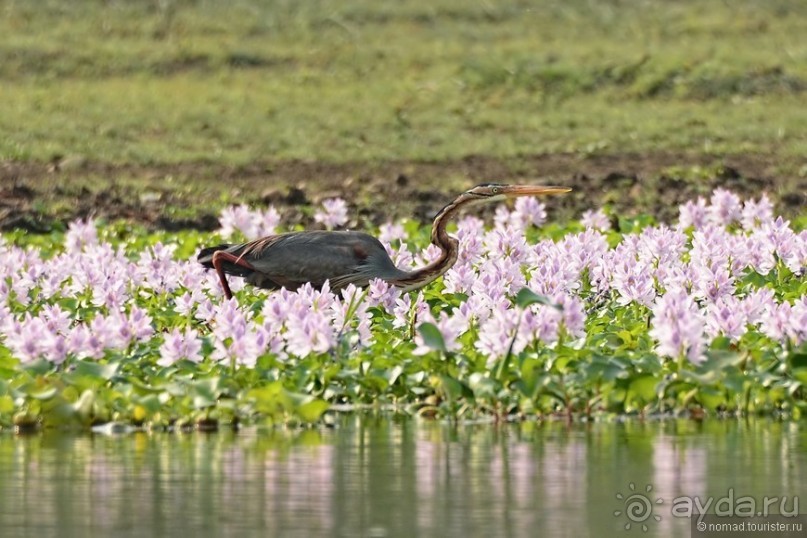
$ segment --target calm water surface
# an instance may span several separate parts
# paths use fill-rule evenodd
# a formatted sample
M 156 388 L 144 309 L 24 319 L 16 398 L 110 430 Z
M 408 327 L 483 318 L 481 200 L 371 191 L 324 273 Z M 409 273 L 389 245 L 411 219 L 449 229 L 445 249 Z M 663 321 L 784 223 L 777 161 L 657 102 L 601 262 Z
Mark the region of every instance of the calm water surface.
M 353 416 L 341 416 L 333 429 L 203 434 L 137 434 L 119 437 L 48 434 L 26 437 L 0 435 L 0 536 L 42 536 L 213 536 L 352 537 L 423 536 L 446 537 L 547 536 L 690 536 L 689 520 L 672 516 L 671 507 L 676 496 L 726 497 L 731 487 L 737 497 L 788 496 L 788 510 L 794 498 L 802 495 L 807 513 L 807 429 L 795 423 L 718 421 L 633 422 L 567 426 L 561 423 L 457 426 L 412 420 Z M 661 517 L 635 521 L 626 532 L 625 498 L 637 493 L 656 501 L 652 514 Z

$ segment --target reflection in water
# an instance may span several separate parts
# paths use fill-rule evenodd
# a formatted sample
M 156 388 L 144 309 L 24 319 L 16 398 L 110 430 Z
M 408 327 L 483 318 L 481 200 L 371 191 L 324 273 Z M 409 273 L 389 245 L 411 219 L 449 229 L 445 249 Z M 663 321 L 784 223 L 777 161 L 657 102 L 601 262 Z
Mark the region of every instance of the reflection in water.
M 690 536 L 689 521 L 670 516 L 671 499 L 680 496 L 725 496 L 731 487 L 737 495 L 804 496 L 807 438 L 798 424 L 769 422 L 687 421 L 577 425 L 569 427 L 561 423 L 455 426 L 403 419 L 350 416 L 340 417 L 334 429 L 179 435 L 142 433 L 124 437 L 70 436 L 50 433 L 31 437 L 0 436 L 0 532 L 5 536 L 151 536 L 184 534 L 188 536 L 481 536 L 595 536 L 622 535 L 626 519 L 618 493 L 645 492 L 646 485 L 653 485 L 648 497 L 665 501 L 653 509 L 662 521 L 647 520 L 647 536 Z

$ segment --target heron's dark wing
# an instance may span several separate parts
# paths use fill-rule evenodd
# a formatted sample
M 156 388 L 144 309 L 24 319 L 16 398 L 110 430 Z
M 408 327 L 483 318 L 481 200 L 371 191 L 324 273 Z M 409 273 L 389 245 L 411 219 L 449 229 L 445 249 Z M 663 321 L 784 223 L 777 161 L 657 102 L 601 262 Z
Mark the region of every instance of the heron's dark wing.
M 240 256 L 254 268 L 255 272 L 247 276 L 247 281 L 257 286 L 271 289 L 282 287 L 294 289 L 307 282 L 317 287 L 322 286 L 326 280 L 330 281 L 331 287 L 337 289 L 352 283 L 361 286 L 373 278 L 394 279 L 406 275 L 395 267 L 381 244 L 376 238 L 362 232 L 339 232 L 307 231 L 276 235 L 227 249 L 234 255 Z

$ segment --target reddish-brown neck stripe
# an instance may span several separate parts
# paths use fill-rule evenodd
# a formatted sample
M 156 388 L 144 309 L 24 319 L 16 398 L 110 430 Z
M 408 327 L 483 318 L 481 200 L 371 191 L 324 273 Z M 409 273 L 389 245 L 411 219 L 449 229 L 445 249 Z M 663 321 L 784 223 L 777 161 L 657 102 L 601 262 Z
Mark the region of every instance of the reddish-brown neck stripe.
M 408 291 L 420 288 L 431 282 L 443 274 L 454 265 L 458 256 L 458 241 L 447 233 L 446 227 L 449 222 L 462 206 L 477 198 L 463 194 L 442 209 L 435 218 L 432 226 L 431 243 L 439 247 L 441 252 L 438 258 L 424 267 L 409 272 L 407 277 L 389 282 Z

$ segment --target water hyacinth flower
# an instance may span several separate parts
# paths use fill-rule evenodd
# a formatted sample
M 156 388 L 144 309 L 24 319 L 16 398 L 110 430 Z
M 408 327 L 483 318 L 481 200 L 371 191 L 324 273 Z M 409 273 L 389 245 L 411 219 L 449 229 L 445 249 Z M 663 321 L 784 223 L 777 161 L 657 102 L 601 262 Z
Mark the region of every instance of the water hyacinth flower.
M 369 304 L 366 300 L 366 293 L 355 285 L 351 284 L 340 290 L 341 297 L 336 297 L 331 306 L 333 318 L 333 325 L 340 335 L 350 330 L 358 336 L 357 344 L 366 346 L 372 342 L 372 335 L 370 329 L 370 323 Z
M 454 265 L 444 276 L 444 289 L 445 293 L 460 293 L 467 294 L 469 293 L 478 277 L 478 273 L 474 269 L 469 263 L 459 263 Z
M 731 295 L 734 291 L 734 278 L 731 276 L 727 267 L 717 263 L 712 263 L 707 265 L 695 266 L 695 278 L 693 281 L 693 290 L 696 296 L 705 298 L 711 301 L 715 301 L 719 298 L 727 295 Z
M 611 230 L 611 224 L 610 219 L 603 209 L 599 209 L 597 210 L 588 210 L 584 212 L 581 217 L 581 224 L 587 228 L 605 232 Z
M 666 266 L 678 262 L 686 249 L 687 237 L 680 230 L 676 230 L 662 224 L 656 227 L 648 228 L 642 231 L 638 238 L 638 256 L 640 260 L 648 261 L 659 267 Z
M 745 238 L 740 248 L 734 251 L 733 259 L 737 267 L 733 266 L 733 271 L 740 271 L 746 268 L 750 268 L 762 275 L 767 275 L 776 265 L 775 248 L 773 244 L 765 234 L 759 230 L 755 230 L 749 237 Z
M 741 307 L 748 323 L 754 325 L 760 321 L 765 313 L 773 310 L 777 305 L 774 296 L 773 290 L 769 288 L 760 288 L 750 292 L 741 302 Z
M 458 221 L 457 226 L 457 231 L 455 236 L 459 244 L 459 250 L 458 263 L 473 263 L 480 259 L 483 251 L 482 238 L 485 232 L 484 227 L 484 223 L 481 219 L 471 216 L 465 216 Z
M 506 206 L 499 206 L 496 208 L 494 220 L 497 229 L 502 229 L 511 228 L 523 233 L 529 226 L 540 227 L 547 220 L 546 205 L 535 197 L 525 197 L 516 199 L 513 211 L 508 210 Z
M 498 259 L 509 258 L 515 262 L 520 263 L 526 260 L 528 254 L 530 249 L 523 234 L 518 232 L 513 227 L 505 227 L 503 228 L 497 228 L 485 234 L 483 240 L 483 246 L 488 252 L 489 259 Z
M 380 307 L 390 313 L 395 307 L 396 302 L 401 295 L 400 289 L 391 285 L 385 281 L 380 279 L 372 279 L 369 283 L 367 299 L 366 300 L 369 307 Z
M 378 239 L 384 244 L 391 244 L 396 241 L 402 241 L 406 239 L 406 234 L 402 224 L 398 223 L 387 222 L 379 226 L 379 234 Z
M 125 280 L 108 280 L 92 287 L 92 296 L 91 303 L 97 307 L 105 307 L 110 310 L 117 310 L 122 307 L 127 298 L 127 284 Z
M 798 312 L 794 312 L 793 306 L 787 301 L 777 304 L 763 312 L 760 318 L 760 329 L 763 334 L 776 341 L 784 343 L 788 341 L 796 341 L 798 336 L 804 332 L 803 326 L 795 326 L 794 323 L 805 318 Z M 800 304 L 799 309 L 803 307 Z
M 674 289 L 657 298 L 651 309 L 652 315 L 650 334 L 658 343 L 656 349 L 659 354 L 676 359 L 683 357 L 695 363 L 702 363 L 705 344 L 704 331 L 705 322 L 703 314 L 691 296 L 681 289 Z
M 176 296 L 174 309 L 178 314 L 186 316 L 192 316 L 195 308 L 206 299 L 201 291 L 198 288 L 191 291 L 186 291 L 177 298 Z
M 690 257 L 693 264 L 702 266 L 706 266 L 716 264 L 728 264 L 732 254 L 730 236 L 729 232 L 723 227 L 710 224 L 694 232 L 691 241 Z
M 731 295 L 723 295 L 715 301 L 708 304 L 706 310 L 706 332 L 712 338 L 722 335 L 736 341 L 746 333 L 748 317 L 739 299 Z
M 492 310 L 487 318 L 479 324 L 479 337 L 475 344 L 475 348 L 487 357 L 487 367 L 492 367 L 497 360 L 505 356 L 510 351 L 518 355 L 526 346 L 527 340 L 521 332 L 517 339 L 518 321 L 518 316 L 512 309 L 504 308 L 497 308 Z
M 39 315 L 39 316 L 44 322 L 46 330 L 52 334 L 59 333 L 63 334 L 67 333 L 72 323 L 72 319 L 69 313 L 56 304 L 57 305 L 45 305 Z
M 734 193 L 725 189 L 717 188 L 713 193 L 710 200 L 710 204 L 708 212 L 710 222 L 718 225 L 727 226 L 732 224 L 740 220 L 742 213 L 742 205 L 739 197 Z
M 221 339 L 219 335 L 214 334 L 214 349 L 211 355 L 211 359 L 227 364 L 235 364 L 250 367 L 254 367 L 258 358 L 264 351 L 262 335 L 254 330 L 250 330 L 245 332 L 236 338 L 228 339 Z
M 791 310 L 791 324 L 796 344 L 802 344 L 807 342 L 807 296 L 803 296 L 795 301 Z
M 393 326 L 397 328 L 408 327 L 412 322 L 415 326 L 422 321 L 425 314 L 429 310 L 428 305 L 424 300 L 422 292 L 419 292 L 413 302 L 411 294 L 405 294 L 401 295 L 397 298 L 392 312 L 394 317 Z
M 323 200 L 321 209 L 317 210 L 314 215 L 315 222 L 321 223 L 329 230 L 342 226 L 348 221 L 348 210 L 347 203 L 342 198 L 331 198 Z
M 336 331 L 326 313 L 321 311 L 307 311 L 299 309 L 292 313 L 286 323 L 286 330 L 284 337 L 286 344 L 286 350 L 289 354 L 299 357 L 305 357 L 312 353 L 316 354 L 326 352 L 336 345 Z
M 37 317 L 32 317 L 30 313 L 26 313 L 22 320 L 14 320 L 7 322 L 4 330 L 5 334 L 5 340 L 4 344 L 11 350 L 15 357 L 19 358 L 23 362 L 30 362 L 40 358 L 44 351 L 45 339 L 49 334 L 43 320 Z
M 524 197 L 515 199 L 514 206 L 515 221 L 521 223 L 522 230 L 529 226 L 540 227 L 546 222 L 547 216 L 546 205 L 537 198 L 533 197 Z
M 647 263 L 636 261 L 625 260 L 614 267 L 612 275 L 612 287 L 620 294 L 616 301 L 620 304 L 626 304 L 633 302 L 650 307 L 657 294 L 651 268 Z
M 549 251 L 538 261 L 532 264 L 535 268 L 530 272 L 528 283 L 529 288 L 544 296 L 553 296 L 559 293 L 571 291 L 578 287 L 580 272 L 578 268 L 574 267 L 570 258 L 562 255 L 556 251 Z
M 754 230 L 759 228 L 763 225 L 773 221 L 773 205 L 765 193 L 763 194 L 758 201 L 752 200 L 746 200 L 743 204 L 741 215 L 741 224 L 744 229 L 748 231 Z
M 578 338 L 585 336 L 585 328 L 586 316 L 584 303 L 581 299 L 575 296 L 563 293 L 553 295 L 552 301 L 559 306 L 563 328 L 569 337 Z M 551 308 L 557 310 L 554 307 L 543 305 L 547 308 Z
M 441 249 L 436 245 L 430 243 L 426 248 L 418 252 L 414 257 L 414 266 L 424 266 L 436 260 L 440 257 L 441 253 Z
M 807 233 L 796 234 L 790 227 L 790 223 L 780 216 L 772 222 L 764 225 L 761 230 L 774 247 L 776 256 L 781 260 L 790 271 L 797 274 L 802 274 L 807 268 Z
M 408 249 L 407 244 L 402 242 L 398 249 L 391 249 L 390 256 L 395 266 L 403 270 L 410 270 L 414 268 L 415 264 L 414 256 Z
M 521 271 L 521 265 L 511 258 L 506 257 L 496 260 L 487 260 L 478 267 L 479 274 L 476 281 L 472 284 L 471 291 L 493 298 L 499 297 L 505 295 L 512 295 L 525 286 L 526 280 Z
M 194 329 L 187 329 L 184 331 L 176 328 L 169 333 L 165 335 L 163 344 L 159 347 L 159 357 L 156 363 L 161 366 L 168 366 L 182 359 L 198 362 L 202 359 L 201 351 L 202 345 L 198 332 Z
M 246 204 L 240 205 L 227 207 L 222 210 L 219 217 L 220 227 L 219 234 L 226 239 L 230 238 L 238 232 L 244 235 L 249 240 L 259 238 L 258 225 L 258 221 L 255 215 Z
M 702 197 L 698 197 L 696 201 L 688 201 L 679 207 L 679 227 L 684 229 L 692 227 L 697 230 L 703 228 L 709 220 L 709 213 L 706 202 Z
M 85 248 L 98 245 L 99 241 L 97 233 L 96 222 L 93 218 L 85 220 L 74 220 L 68 224 L 68 229 L 65 235 L 65 248 L 66 252 L 73 254 L 81 252 Z
M 270 205 L 263 212 L 259 213 L 259 216 L 257 220 L 258 233 L 258 237 L 263 237 L 275 234 L 277 231 L 280 224 L 281 218 L 280 214 L 275 207 Z
M 250 367 L 255 365 L 257 358 L 265 351 L 261 345 L 262 341 L 256 327 L 250 323 L 245 313 L 239 309 L 236 299 L 224 300 L 219 306 L 212 321 L 214 325 L 211 335 L 213 342 L 214 350 L 211 356 L 213 360 L 231 364 L 239 364 Z

